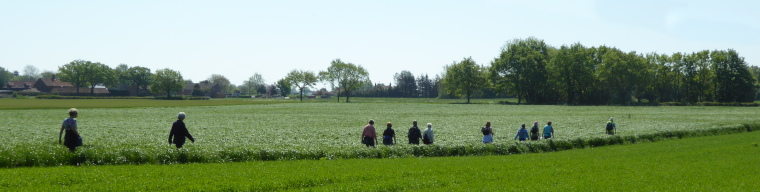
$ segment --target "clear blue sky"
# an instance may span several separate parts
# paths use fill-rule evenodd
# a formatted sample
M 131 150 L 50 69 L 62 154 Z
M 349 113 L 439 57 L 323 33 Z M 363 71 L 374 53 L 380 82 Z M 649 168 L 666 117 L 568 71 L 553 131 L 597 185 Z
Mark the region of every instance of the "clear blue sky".
M 668 53 L 734 49 L 751 65 L 760 65 L 760 1 L 611 0 L 607 1 L 477 1 L 394 1 L 186 1 L 131 0 L 126 1 L 44 1 L 0 0 L 0 66 L 10 70 L 22 71 L 25 65 L 32 65 L 42 70 L 56 71 L 57 67 L 76 59 L 100 62 L 114 67 L 121 63 L 153 69 L 169 68 L 180 71 L 184 77 L 197 82 L 216 74 L 224 75 L 238 86 L 255 73 L 261 73 L 268 83 L 273 83 L 294 69 L 317 71 L 326 69 L 331 61 L 337 58 L 368 68 L 372 82 L 389 84 L 395 72 L 410 70 L 415 76 L 426 73 L 433 76 L 442 72 L 443 66 L 470 56 L 479 64 L 489 65 L 506 41 L 534 36 L 556 47 L 577 42 L 590 46 L 608 45 L 627 51 Z

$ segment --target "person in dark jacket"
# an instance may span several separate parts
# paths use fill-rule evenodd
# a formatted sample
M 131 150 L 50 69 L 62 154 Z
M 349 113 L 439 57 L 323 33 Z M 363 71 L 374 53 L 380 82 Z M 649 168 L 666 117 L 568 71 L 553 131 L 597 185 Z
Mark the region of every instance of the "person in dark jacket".
M 487 122 L 484 127 L 481 128 L 481 131 L 483 134 L 484 135 L 482 141 L 484 144 L 487 143 L 493 143 L 493 135 L 494 135 L 492 127 L 490 122 Z
M 418 127 L 417 124 L 418 124 L 416 120 L 414 121 L 413 122 L 413 127 L 410 128 L 408 133 L 409 143 L 409 144 L 413 144 L 418 145 L 420 140 L 422 137 L 421 131 Z
M 185 139 L 186 137 L 191 140 L 194 144 L 194 139 L 187 129 L 184 122 L 182 121 L 184 120 L 186 115 L 183 111 L 178 114 L 178 120 L 173 123 L 169 136 L 168 140 L 170 144 L 175 144 L 178 149 L 181 148 L 184 144 L 186 140 Z
M 383 135 L 383 144 L 388 146 L 396 144 L 395 131 L 393 128 L 392 130 L 392 124 L 391 122 L 387 122 L 387 128 L 384 130 Z
M 534 125 L 531 127 L 530 134 L 530 139 L 536 141 L 534 140 L 538 140 L 540 136 L 539 135 L 539 131 L 538 122 L 536 121 L 534 121 Z

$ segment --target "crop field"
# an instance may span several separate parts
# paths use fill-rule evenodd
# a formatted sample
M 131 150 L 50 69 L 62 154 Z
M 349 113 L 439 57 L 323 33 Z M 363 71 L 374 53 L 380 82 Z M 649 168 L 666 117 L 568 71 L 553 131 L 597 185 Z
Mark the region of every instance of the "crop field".
M 419 191 L 756 191 L 760 186 L 760 166 L 756 166 L 760 161 L 760 132 L 755 131 L 748 133 L 680 139 L 630 145 L 620 145 L 598 148 L 512 156 L 446 157 L 384 159 L 355 159 L 335 160 L 263 161 L 239 163 L 227 163 L 156 165 L 78 166 L 6 168 L 0 170 L 0 190 L 7 191 L 294 191 L 398 191 L 406 190 Z
M 155 107 L 100 108 L 85 105 L 46 109 L 0 109 L 1 132 L 5 134 L 0 139 L 0 167 L 39 166 L 50 166 L 80 164 L 98 165 L 113 164 L 157 164 L 231 162 L 262 160 L 384 158 L 419 156 L 459 156 L 505 154 L 546 151 L 593 146 L 595 142 L 636 142 L 658 134 L 676 132 L 676 137 L 690 132 L 728 128 L 739 130 L 746 125 L 757 125 L 758 107 L 625 107 L 603 106 L 560 106 L 432 103 L 422 102 L 399 102 L 382 100 L 363 103 L 305 102 L 278 102 L 234 105 L 192 106 L 159 105 Z M 63 146 L 57 144 L 58 131 L 69 107 L 79 108 L 78 125 L 85 144 L 72 154 Z M 378 135 L 385 127 L 385 122 L 393 122 L 399 144 L 393 147 L 379 146 L 373 149 L 364 147 L 360 142 L 360 132 L 369 119 L 375 119 Z M 538 120 L 542 127 L 548 120 L 553 122 L 557 137 L 554 141 L 518 142 L 512 140 L 520 124 L 529 124 Z M 187 112 L 186 124 L 197 142 L 186 144 L 184 149 L 178 150 L 168 143 L 168 132 L 179 111 Z M 413 120 L 418 120 L 421 126 L 432 122 L 437 144 L 430 146 L 407 145 L 406 133 Z M 495 134 L 495 144 L 482 145 L 480 128 L 487 121 L 492 121 Z M 609 117 L 615 117 L 618 127 L 618 136 L 605 136 L 603 128 Z M 555 146 L 563 143 L 570 147 Z

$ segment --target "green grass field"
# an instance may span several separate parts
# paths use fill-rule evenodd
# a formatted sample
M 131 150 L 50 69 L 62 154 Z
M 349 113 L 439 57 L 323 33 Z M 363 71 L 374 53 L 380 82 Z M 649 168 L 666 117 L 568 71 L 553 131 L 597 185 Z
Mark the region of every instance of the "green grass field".
M 0 169 L 0 191 L 153 191 L 164 190 L 187 191 L 275 191 L 292 190 L 323 191 L 398 191 L 402 190 L 425 191 L 755 191 L 759 188 L 760 156 L 760 132 L 683 139 L 546 153 L 517 155 L 469 157 L 442 157 L 379 159 L 273 161 L 237 163 L 167 165 L 74 166 Z
M 644 107 L 576 106 L 503 105 L 491 104 L 497 100 L 474 101 L 481 104 L 449 104 L 452 100 L 429 102 L 425 99 L 394 99 L 354 98 L 355 103 L 277 101 L 236 99 L 201 101 L 109 100 L 0 100 L 4 104 L 10 104 L 33 109 L 18 109 L 9 107 L 0 111 L 0 120 L 5 124 L 0 129 L 6 136 L 0 138 L 0 167 L 71 165 L 75 163 L 97 165 L 120 164 L 169 164 L 191 162 L 232 162 L 258 160 L 388 158 L 420 156 L 450 156 L 522 153 L 529 151 L 552 151 L 546 146 L 567 145 L 571 148 L 609 139 L 623 141 L 651 140 L 652 135 L 678 131 L 687 132 L 759 124 L 757 107 Z M 384 122 L 394 122 L 400 145 L 390 147 L 380 146 L 375 149 L 366 148 L 359 142 L 361 130 L 370 118 L 376 120 L 379 134 L 384 128 Z M 70 107 L 77 107 L 80 111 L 78 122 L 85 146 L 79 148 L 75 154 L 56 144 L 60 125 Z M 553 121 L 558 143 L 549 144 L 545 141 L 522 143 L 511 141 L 520 123 L 528 124 L 538 120 L 543 126 L 546 121 Z M 186 123 L 191 133 L 197 138 L 197 142 L 186 144 L 185 150 L 177 150 L 168 144 L 167 137 L 172 123 L 180 111 L 188 112 Z M 431 122 L 436 133 L 436 144 L 432 146 L 407 146 L 405 135 L 413 120 L 419 120 L 420 125 Z M 495 145 L 482 145 L 479 129 L 487 121 L 492 121 L 495 134 Z M 616 117 L 620 137 L 611 137 L 604 134 L 603 128 L 609 116 Z M 45 102 L 55 103 L 48 107 Z

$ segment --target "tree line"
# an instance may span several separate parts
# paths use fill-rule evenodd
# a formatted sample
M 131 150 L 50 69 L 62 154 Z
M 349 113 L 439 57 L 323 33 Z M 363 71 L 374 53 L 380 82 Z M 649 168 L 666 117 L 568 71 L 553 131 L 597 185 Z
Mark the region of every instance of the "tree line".
M 751 102 L 758 98 L 758 81 L 760 70 L 757 66 L 749 66 L 735 50 L 706 50 L 697 52 L 669 54 L 626 52 L 610 46 L 587 47 L 579 43 L 554 47 L 547 45 L 542 39 L 530 38 L 509 40 L 502 48 L 501 53 L 488 65 L 480 65 L 468 57 L 445 66 L 443 73 L 432 76 L 421 74 L 417 76 L 406 70 L 394 74 L 394 82 L 387 85 L 370 81 L 368 71 L 360 65 L 335 59 L 326 70 L 318 72 L 295 69 L 271 85 L 267 85 L 261 74 L 256 73 L 237 87 L 222 75 L 214 74 L 204 81 L 219 85 L 225 93 L 238 92 L 249 95 L 278 95 L 287 96 L 293 89 L 301 98 L 319 82 L 327 83 L 340 101 L 341 95 L 348 102 L 351 96 L 376 97 L 468 98 L 468 103 L 471 98 L 517 98 L 518 103 L 541 104 L 596 105 L 666 102 Z M 89 87 L 92 94 L 96 85 L 112 87 L 127 87 L 136 89 L 149 87 L 152 94 L 165 94 L 169 96 L 181 92 L 187 81 L 183 79 L 181 73 L 167 68 L 152 72 L 149 68 L 121 64 L 113 69 L 101 63 L 82 60 L 76 60 L 59 67 L 57 72 L 41 72 L 32 66 L 27 66 L 21 75 L 17 70 L 12 73 L 0 66 L 0 83 L 5 84 L 11 80 L 32 80 L 57 74 L 63 80 L 71 83 L 78 87 Z M 202 90 L 193 90 L 193 95 L 202 94 Z
M 659 54 L 655 53 L 641 54 L 632 51 L 626 53 L 614 47 L 603 46 L 595 47 L 587 47 L 579 43 L 561 46 L 557 48 L 549 46 L 543 40 L 532 38 L 516 39 L 506 43 L 499 56 L 492 61 L 489 66 L 476 65 L 469 57 L 445 67 L 446 71 L 443 83 L 444 93 L 465 97 L 514 97 L 518 98 L 518 103 L 545 104 L 594 105 L 619 104 L 626 105 L 645 102 L 753 102 L 757 97 L 759 68 L 755 66 L 749 67 L 742 57 L 734 50 L 707 50 L 691 53 Z

